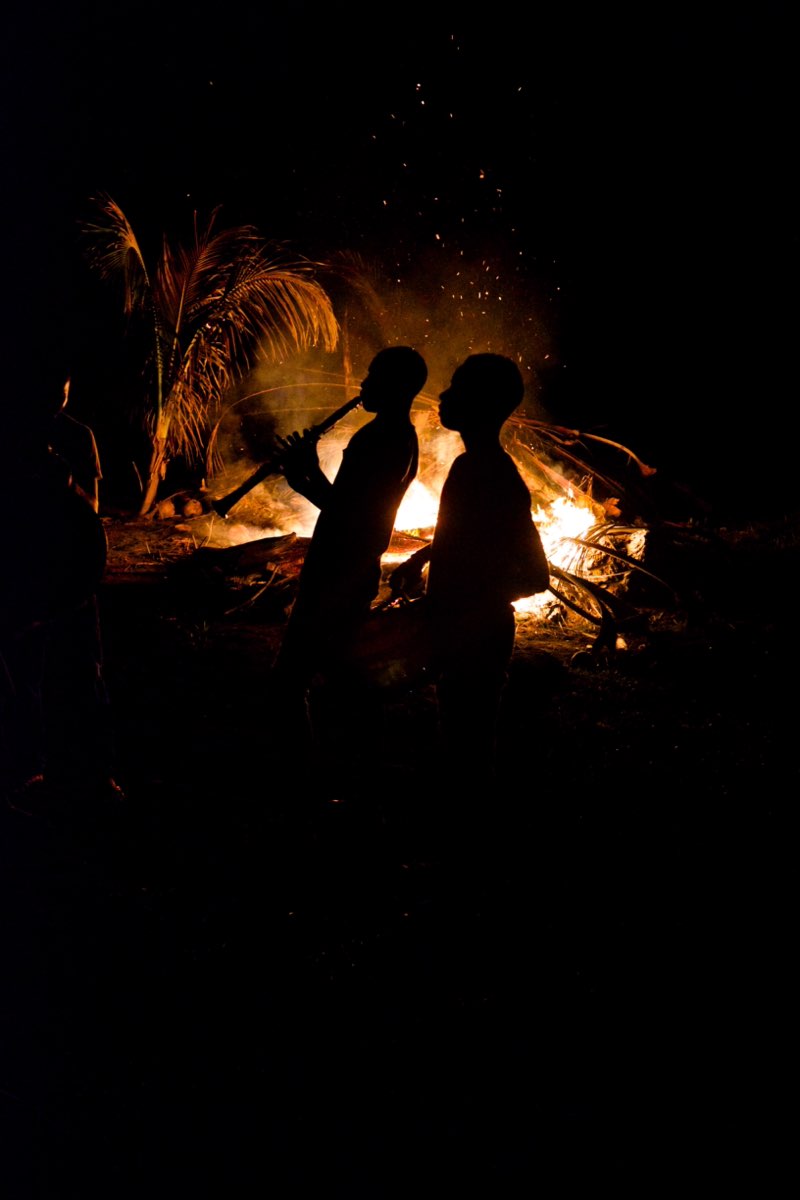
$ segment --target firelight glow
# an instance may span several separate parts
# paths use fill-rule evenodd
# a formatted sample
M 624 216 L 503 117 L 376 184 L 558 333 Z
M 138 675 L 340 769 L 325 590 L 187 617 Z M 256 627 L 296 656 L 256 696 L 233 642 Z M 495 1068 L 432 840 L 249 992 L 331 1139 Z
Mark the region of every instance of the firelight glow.
M 402 532 L 411 532 L 432 529 L 436 521 L 439 501 L 432 491 L 418 479 L 414 479 L 410 485 L 398 510 L 395 523 L 395 528 Z
M 580 551 L 572 539 L 584 537 L 597 520 L 591 507 L 571 496 L 557 497 L 546 510 L 540 506 L 532 510 L 532 517 L 538 529 L 549 563 L 570 571 Z M 402 533 L 417 534 L 424 530 L 428 537 L 435 524 L 439 500 L 432 490 L 418 480 L 414 480 L 408 490 L 397 514 L 396 527 Z M 536 613 L 547 601 L 547 592 L 514 603 L 517 613 Z M 390 552 L 383 557 L 386 565 L 401 561 L 407 555 Z

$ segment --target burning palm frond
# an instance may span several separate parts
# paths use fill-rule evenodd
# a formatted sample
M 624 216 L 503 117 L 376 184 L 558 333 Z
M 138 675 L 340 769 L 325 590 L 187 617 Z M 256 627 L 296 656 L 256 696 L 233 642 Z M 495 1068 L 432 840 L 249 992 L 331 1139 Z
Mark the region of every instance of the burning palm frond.
M 551 582 L 548 591 L 569 614 L 596 627 L 594 648 L 610 650 L 615 647 L 620 630 L 640 619 L 642 609 L 630 598 L 628 585 L 633 572 L 654 584 L 659 591 L 668 595 L 673 608 L 680 607 L 680 598 L 670 583 L 647 568 L 638 556 L 643 550 L 645 531 L 641 528 L 606 522 L 593 527 L 582 537 L 566 536 L 559 541 L 558 546 L 574 545 L 581 552 L 570 561 L 569 569 L 550 560 Z M 633 552 L 624 547 L 633 545 Z
M 608 523 L 596 527 L 584 538 L 575 538 L 569 539 L 576 545 L 584 548 L 594 556 L 600 556 L 621 564 L 625 570 L 624 574 L 628 577 L 631 571 L 636 571 L 659 587 L 669 592 L 673 601 L 678 601 L 678 597 L 673 587 L 664 579 L 647 569 L 640 560 L 625 550 L 613 545 L 607 545 L 609 540 L 621 539 L 624 544 L 629 544 L 631 539 L 641 538 L 644 532 L 641 528 Z
M 573 616 L 595 628 L 595 634 L 591 647 L 593 654 L 600 652 L 611 653 L 615 651 L 621 631 L 639 621 L 640 615 L 638 610 L 626 600 L 591 579 L 562 569 L 551 564 L 551 583 L 548 590 L 555 600 Z M 552 579 L 558 580 L 559 586 L 554 586 Z
M 573 613 L 589 623 L 598 627 L 598 640 L 605 641 L 616 628 L 616 619 L 622 611 L 610 593 L 591 581 L 551 564 L 551 579 L 556 579 L 564 586 L 557 588 L 551 584 L 548 590 L 557 600 Z

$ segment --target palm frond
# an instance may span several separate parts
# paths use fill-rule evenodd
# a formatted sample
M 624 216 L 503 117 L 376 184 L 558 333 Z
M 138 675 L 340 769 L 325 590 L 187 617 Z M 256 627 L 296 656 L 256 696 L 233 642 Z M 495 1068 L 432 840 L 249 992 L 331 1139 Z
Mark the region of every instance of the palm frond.
M 217 207 L 203 225 L 195 217 L 192 241 L 174 246 L 165 236 L 152 279 L 135 235 L 121 207 L 107 195 L 95 199 L 100 215 L 84 224 L 90 262 L 103 278 L 124 278 L 126 313 L 148 310 L 153 319 L 153 341 L 149 357 L 156 377 L 150 403 L 142 415 L 150 436 L 166 442 L 166 455 L 184 454 L 191 460 L 203 456 L 210 418 L 226 389 L 260 356 L 275 360 L 318 344 L 329 352 L 337 346 L 339 330 L 329 296 L 313 275 L 313 263 L 290 258 L 277 243 L 266 243 L 253 225 L 216 229 Z
M 570 447 L 577 446 L 583 447 L 583 443 L 589 441 L 608 448 L 618 453 L 628 463 L 634 464 L 642 476 L 647 477 L 656 473 L 656 469 L 648 465 L 629 447 L 609 438 L 579 430 L 528 417 L 523 414 L 513 414 L 508 423 L 509 427 L 524 430 L 552 445 L 557 446 L 562 454 L 568 455 Z
M 679 601 L 678 595 L 673 587 L 665 580 L 648 569 L 636 558 L 622 550 L 606 545 L 601 542 L 591 539 L 573 538 L 566 539 L 577 545 L 582 546 L 604 557 L 620 563 L 628 572 L 634 571 L 649 579 L 660 588 L 668 591 L 675 602 Z
M 208 435 L 209 416 L 217 410 L 222 396 L 257 354 L 277 358 L 321 341 L 327 350 L 335 347 L 338 328 L 325 292 L 314 279 L 293 275 L 287 268 L 264 268 L 259 256 L 255 263 L 237 262 L 227 273 L 226 283 L 183 314 L 187 325 L 175 334 L 181 345 L 177 374 L 166 405 L 170 413 L 171 451 L 195 460 L 203 454 Z M 195 260 L 198 271 L 205 265 L 199 260 Z
M 338 340 L 338 325 L 328 296 L 319 283 L 308 274 L 303 264 L 289 266 L 272 263 L 260 258 L 253 262 L 245 262 L 220 299 L 218 306 L 227 308 L 226 317 L 233 336 L 238 339 L 258 339 L 261 343 L 261 352 L 264 357 L 275 359 L 282 357 L 291 349 L 305 349 L 319 344 L 327 351 L 335 350 Z
M 638 618 L 637 610 L 626 601 L 594 581 L 583 576 L 558 567 L 550 563 L 551 582 L 548 590 L 567 610 L 597 628 L 593 649 L 615 650 L 619 629 L 625 623 Z M 553 584 L 552 579 L 558 580 L 560 587 Z
M 611 596 L 602 588 L 578 575 L 550 563 L 551 582 L 548 590 L 562 604 L 573 613 L 598 628 L 598 640 L 607 640 L 616 629 L 616 616 Z M 561 583 L 561 588 L 553 586 L 553 578 Z
M 87 242 L 87 255 L 91 265 L 103 279 L 122 278 L 124 313 L 129 316 L 149 303 L 152 290 L 146 263 L 137 238 L 125 214 L 116 202 L 107 194 L 101 194 L 93 200 L 101 215 L 94 219 L 88 219 L 82 223 L 82 232 Z

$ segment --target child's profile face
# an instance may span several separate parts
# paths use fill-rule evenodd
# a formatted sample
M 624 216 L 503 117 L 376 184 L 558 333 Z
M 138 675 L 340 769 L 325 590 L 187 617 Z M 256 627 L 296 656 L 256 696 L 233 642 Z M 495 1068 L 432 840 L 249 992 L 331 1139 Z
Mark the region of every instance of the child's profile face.
M 380 382 L 376 377 L 371 367 L 367 374 L 360 384 L 360 392 L 363 409 L 368 412 L 375 412 L 377 407 L 375 403 L 380 386 Z
M 452 386 L 441 393 L 439 399 L 439 407 L 438 412 L 440 424 L 447 429 L 454 430 L 458 430 L 457 417 L 457 404 L 454 400 Z
M 374 413 L 387 408 L 391 405 L 398 393 L 398 383 L 395 371 L 387 360 L 378 356 L 370 366 L 360 385 L 361 400 L 364 411 Z
M 469 422 L 474 409 L 475 397 L 460 371 L 456 370 L 448 387 L 439 396 L 439 421 L 444 428 L 460 432 L 464 427 L 465 422 Z

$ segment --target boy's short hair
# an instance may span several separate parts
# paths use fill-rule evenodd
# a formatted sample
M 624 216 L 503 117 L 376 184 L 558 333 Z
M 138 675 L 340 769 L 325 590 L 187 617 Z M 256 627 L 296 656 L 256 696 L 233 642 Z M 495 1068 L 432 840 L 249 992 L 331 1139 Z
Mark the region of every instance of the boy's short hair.
M 408 346 L 392 346 L 383 349 L 378 352 L 372 362 L 372 367 L 378 364 L 380 369 L 389 368 L 395 373 L 395 377 L 401 380 L 414 395 L 421 390 L 427 380 L 428 370 L 425 360 L 419 352 Z
M 501 422 L 505 421 L 521 403 L 524 393 L 524 382 L 518 365 L 508 357 L 493 353 L 479 353 L 467 357 L 457 370 L 460 386 L 467 385 L 468 390 L 480 395 L 482 406 L 485 411 Z

